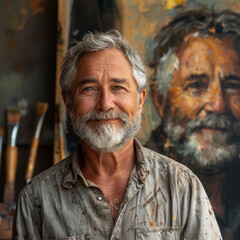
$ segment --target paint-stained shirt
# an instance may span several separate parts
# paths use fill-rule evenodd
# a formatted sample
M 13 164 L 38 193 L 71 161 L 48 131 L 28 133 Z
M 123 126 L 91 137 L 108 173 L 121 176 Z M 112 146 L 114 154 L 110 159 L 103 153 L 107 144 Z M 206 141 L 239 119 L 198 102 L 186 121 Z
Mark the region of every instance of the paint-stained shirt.
M 170 240 L 180 239 L 185 240 L 217 240 L 222 239 L 213 211 L 207 196 L 199 180 L 189 169 L 173 160 L 143 147 L 136 139 L 135 146 L 137 154 L 136 164 L 130 176 L 124 197 L 117 218 L 113 221 L 111 212 L 101 189 L 93 183 L 84 178 L 79 166 L 80 150 L 32 179 L 24 188 L 20 194 L 15 215 L 13 233 L 13 239 L 22 240 L 54 239 L 63 240 L 81 240 L 85 239 L 98 240 L 130 240 L 134 239 L 145 240 L 165 239 Z

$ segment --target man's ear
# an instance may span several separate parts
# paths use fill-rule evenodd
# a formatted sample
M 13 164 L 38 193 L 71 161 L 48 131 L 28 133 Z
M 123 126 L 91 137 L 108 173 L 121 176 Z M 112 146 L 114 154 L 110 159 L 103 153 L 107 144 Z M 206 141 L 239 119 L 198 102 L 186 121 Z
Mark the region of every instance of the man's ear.
M 165 96 L 159 94 L 158 87 L 158 86 L 157 82 L 152 82 L 150 85 L 150 94 L 152 101 L 154 104 L 158 114 L 161 118 L 163 118 L 165 114 L 166 115 L 168 104 L 167 105 L 167 100 Z
M 68 97 L 66 92 L 65 91 L 61 91 L 62 98 L 66 107 L 66 108 L 69 115 L 71 111 L 71 106 L 70 108 L 71 105 L 69 101 L 69 97 Z
M 140 94 L 139 103 L 138 107 L 139 111 L 140 116 L 141 115 L 143 110 L 143 107 L 146 97 L 147 94 L 146 89 L 145 90 L 144 88 Z

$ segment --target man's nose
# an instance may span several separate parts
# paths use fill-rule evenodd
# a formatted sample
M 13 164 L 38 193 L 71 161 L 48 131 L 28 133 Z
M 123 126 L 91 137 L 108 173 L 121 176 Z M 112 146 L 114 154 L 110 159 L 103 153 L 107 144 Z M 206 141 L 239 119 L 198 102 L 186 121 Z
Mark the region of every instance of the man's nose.
M 109 90 L 103 89 L 99 94 L 99 96 L 97 100 L 96 106 L 96 110 L 104 111 L 108 111 L 114 108 L 115 104 L 114 105 L 113 97 Z
M 226 102 L 224 96 L 224 92 L 222 89 L 221 83 L 219 80 L 217 83 L 210 85 L 212 86 L 208 89 L 208 93 L 206 98 L 207 100 L 204 107 L 205 111 L 210 112 L 212 112 L 216 114 L 223 114 L 226 110 Z

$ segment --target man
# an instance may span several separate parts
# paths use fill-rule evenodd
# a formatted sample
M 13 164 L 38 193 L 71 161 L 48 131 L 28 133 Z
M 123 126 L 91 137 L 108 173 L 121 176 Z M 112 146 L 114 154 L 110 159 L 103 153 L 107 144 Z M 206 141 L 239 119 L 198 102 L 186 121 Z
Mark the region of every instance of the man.
M 239 165 L 240 135 L 240 53 L 239 45 L 240 33 L 240 15 L 230 11 L 224 11 L 219 14 L 204 8 L 189 10 L 181 13 L 159 31 L 155 39 L 154 58 L 151 65 L 155 70 L 152 78 L 151 91 L 151 97 L 158 113 L 162 120 L 160 125 L 152 134 L 147 146 L 167 155 L 188 166 L 200 177 L 207 192 L 225 235 L 231 235 L 232 239 L 240 239 L 240 215 L 239 211 L 240 199 L 233 184 L 239 180 Z M 237 178 L 233 177 L 237 174 Z
M 83 40 L 70 49 L 63 61 L 61 79 L 62 95 L 74 128 L 80 139 L 79 149 L 71 156 L 32 179 L 25 187 L 20 195 L 16 211 L 14 227 L 14 239 L 146 239 L 222 239 L 212 210 L 208 199 L 199 181 L 191 171 L 182 165 L 143 147 L 134 137 L 141 125 L 141 115 L 146 94 L 145 86 L 146 82 L 145 69 L 140 57 L 128 44 L 115 29 L 106 33 L 86 34 Z

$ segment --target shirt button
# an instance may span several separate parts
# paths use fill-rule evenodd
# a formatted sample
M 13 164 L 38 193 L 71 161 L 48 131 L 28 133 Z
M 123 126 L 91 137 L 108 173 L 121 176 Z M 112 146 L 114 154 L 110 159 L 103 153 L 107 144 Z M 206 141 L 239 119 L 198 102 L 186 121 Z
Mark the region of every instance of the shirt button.
M 103 200 L 102 196 L 98 196 L 97 199 L 98 201 L 102 201 Z

